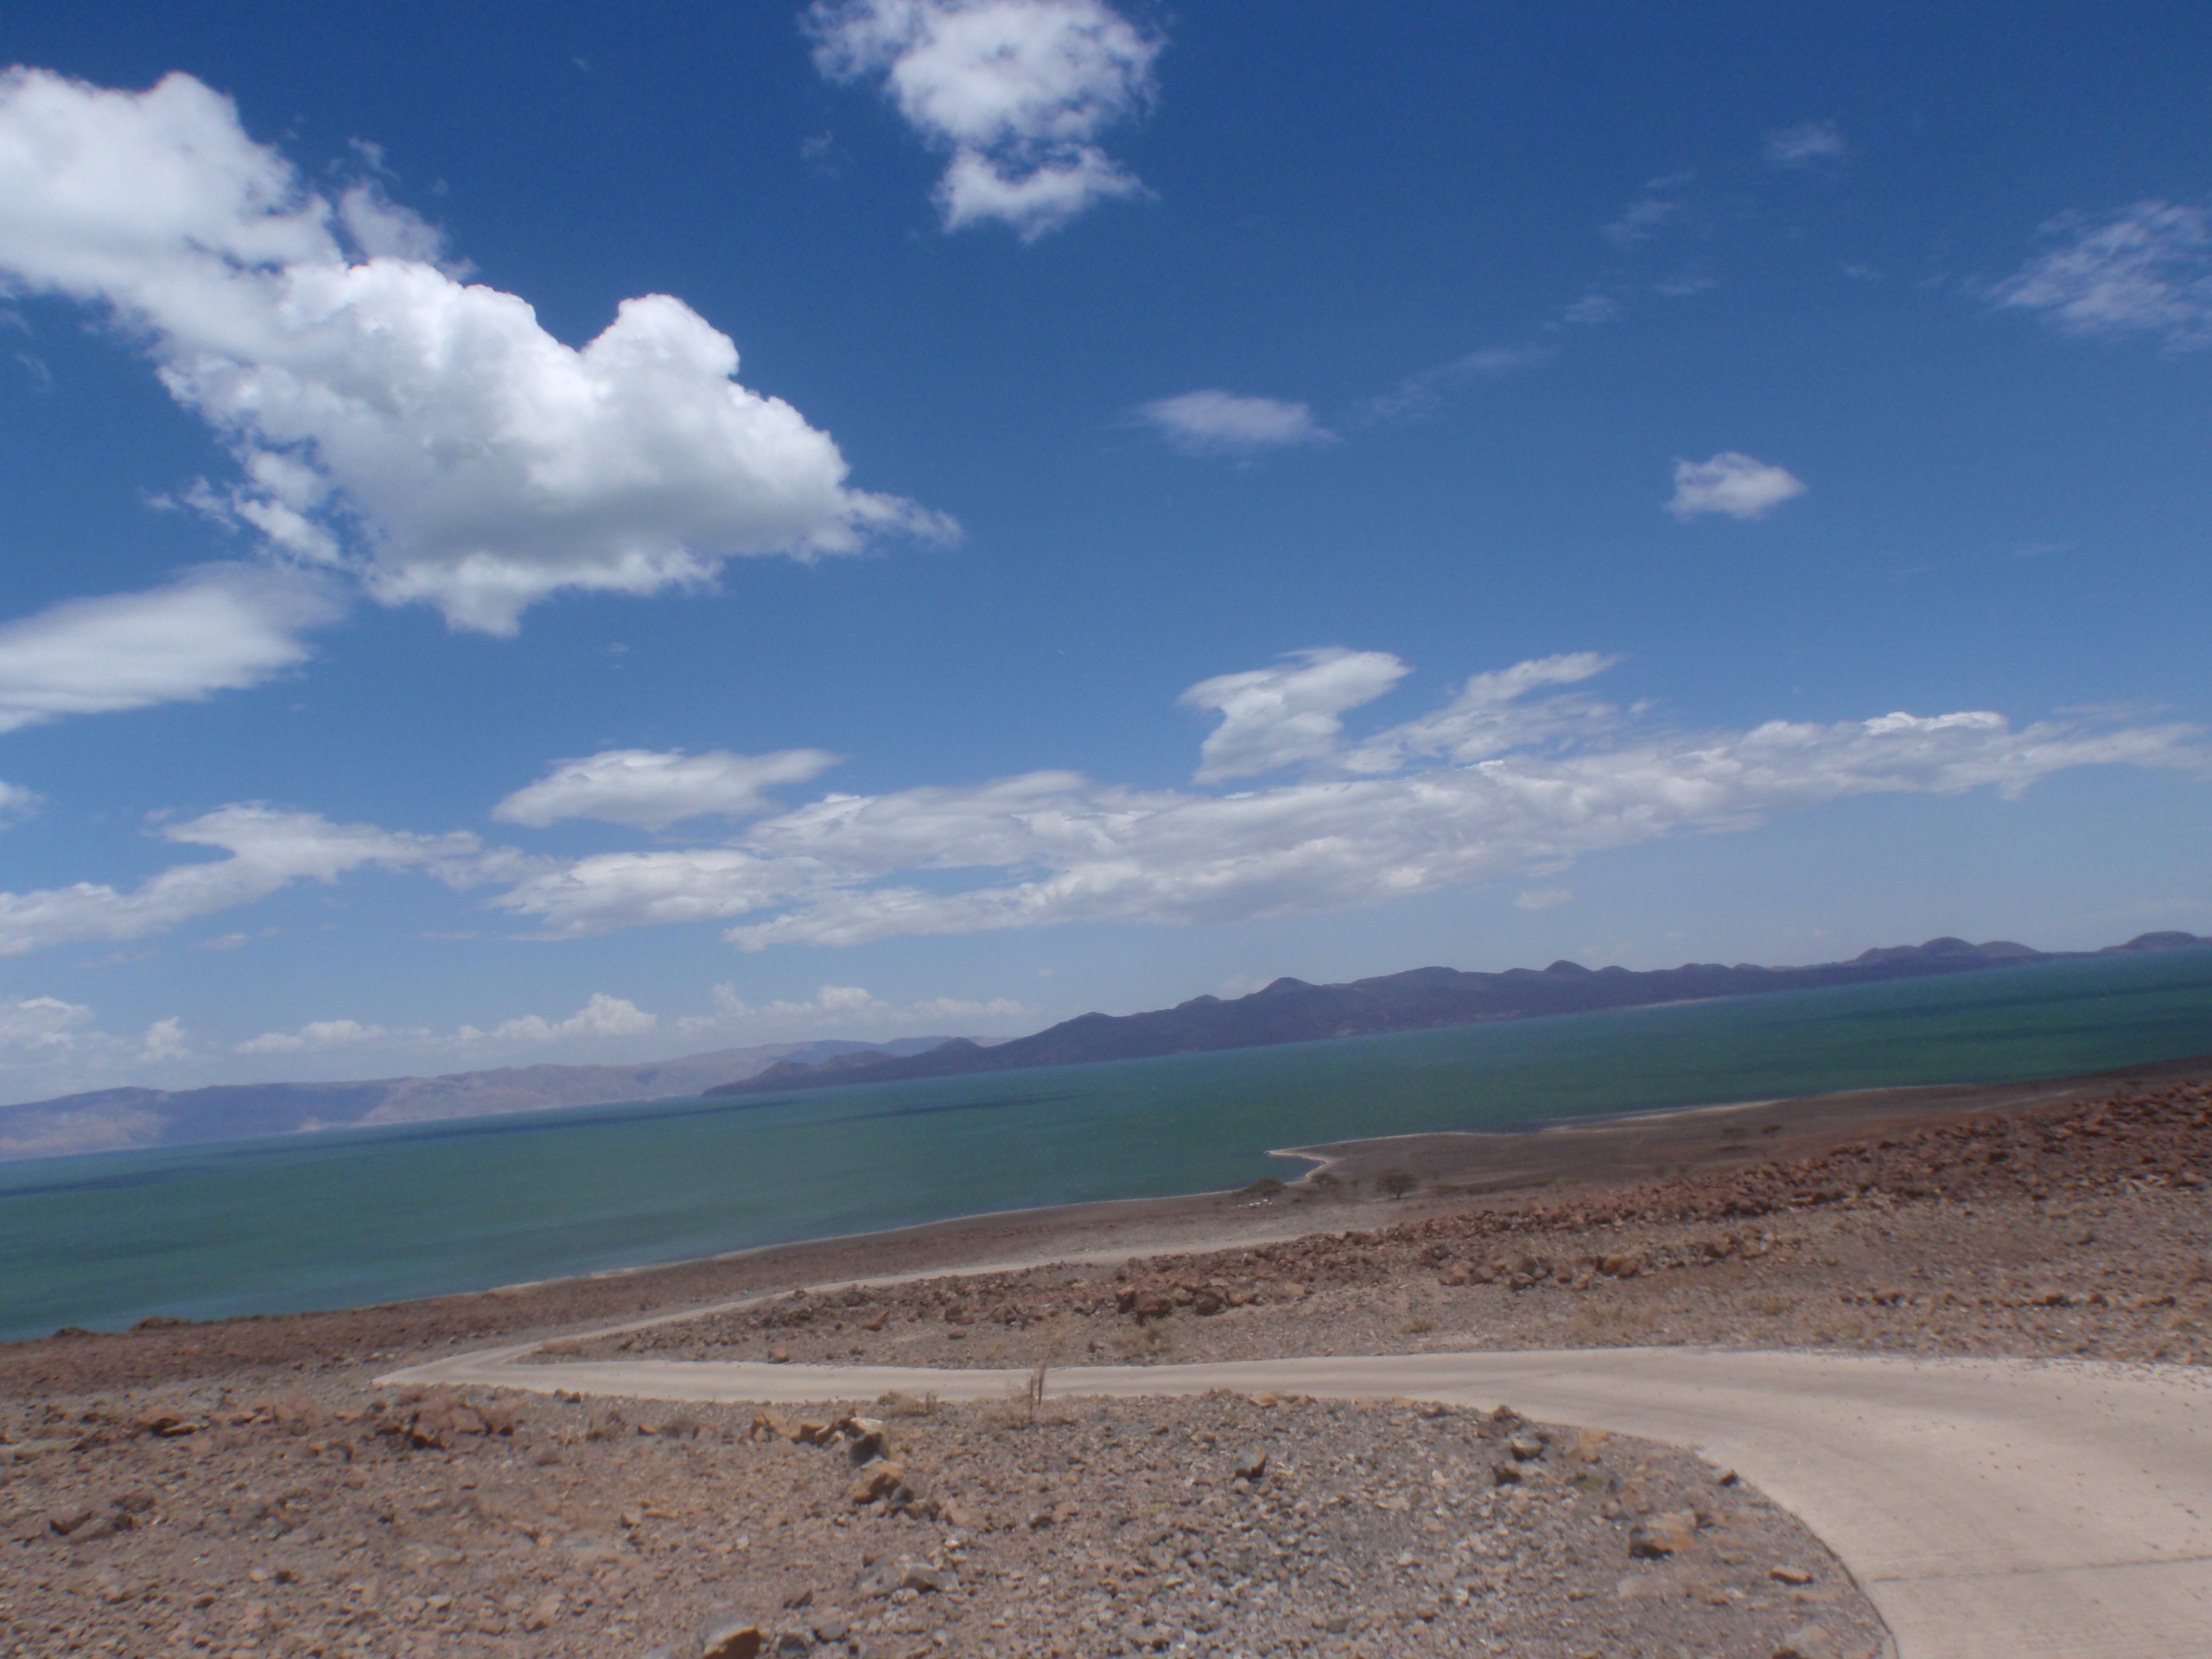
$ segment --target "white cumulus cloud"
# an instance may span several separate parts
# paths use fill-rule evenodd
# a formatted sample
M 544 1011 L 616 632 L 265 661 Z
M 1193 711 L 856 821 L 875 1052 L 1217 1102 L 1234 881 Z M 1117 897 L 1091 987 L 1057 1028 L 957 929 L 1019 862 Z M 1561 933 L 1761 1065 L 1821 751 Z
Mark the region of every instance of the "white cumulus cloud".
M 1532 912 L 1554 907 L 1572 901 L 1573 894 L 1571 890 L 1560 888 L 1526 890 L 1518 894 L 1514 901 L 1517 907 Z
M 92 1007 L 50 996 L 0 997 L 0 1103 L 29 1100 L 114 1085 L 149 1066 L 160 1067 L 189 1055 L 191 1046 L 179 1019 L 154 1021 L 138 1039 L 100 1030 Z M 39 1115 L 14 1115 L 0 1141 L 0 1157 L 21 1157 L 125 1145 L 159 1126 L 122 1108 L 105 1114 L 106 1126 L 88 1145 L 82 1122 Z
M 2203 207 L 2152 200 L 2139 202 L 2098 223 L 2068 214 L 2043 227 L 2061 243 L 1996 289 L 1994 298 L 1999 306 L 2036 312 L 2064 332 L 2086 336 L 2157 335 L 2175 350 L 2212 346 L 2212 214 Z
M 1196 782 L 1205 783 L 1262 773 L 1295 763 L 1319 760 L 1336 753 L 1344 712 L 1373 701 L 1389 690 L 1411 670 L 1393 654 L 1332 647 L 1298 652 L 1276 667 L 1216 677 L 1192 686 L 1179 699 L 1184 707 L 1218 712 L 1222 721 L 1203 742 Z
M 820 69 L 836 81 L 877 78 L 905 120 L 932 146 L 951 153 L 937 194 L 948 229 L 991 220 L 1008 224 L 1028 240 L 1059 226 L 1101 200 L 1141 194 L 1143 187 L 1095 142 L 1105 130 L 1141 111 L 1154 94 L 1153 64 L 1163 43 L 1101 0 L 817 0 L 805 16 Z
M 19 1057 L 24 1051 L 41 1058 L 73 1051 L 94 1019 L 92 1008 L 48 996 L 35 997 L 0 999 L 0 1052 L 16 1051 Z
M 1336 435 L 1315 421 L 1308 404 L 1232 393 L 1220 389 L 1203 389 L 1145 404 L 1136 414 L 1180 451 L 1197 454 L 1220 454 L 1247 456 L 1274 449 L 1332 442 Z
M 718 750 L 697 755 L 632 749 L 609 751 L 557 764 L 545 778 L 507 797 L 493 808 L 493 817 L 536 828 L 576 817 L 657 830 L 698 817 L 750 817 L 776 809 L 766 791 L 776 785 L 804 783 L 838 762 L 840 757 L 816 749 L 789 750 L 753 757 Z
M 284 559 L 350 570 L 378 601 L 435 604 L 454 626 L 511 633 L 526 607 L 562 589 L 643 594 L 709 581 L 728 556 L 844 551 L 881 532 L 950 535 L 950 522 L 900 500 L 849 490 L 837 446 L 786 404 L 738 384 L 735 345 L 678 300 L 660 295 L 624 301 L 609 327 L 579 350 L 548 334 L 524 299 L 460 278 L 434 261 L 435 232 L 361 186 L 332 201 L 309 190 L 289 161 L 247 137 L 230 101 L 181 73 L 134 94 L 22 67 L 0 73 L 0 275 L 17 287 L 100 306 L 151 352 L 170 396 L 208 422 L 235 454 L 239 478 L 192 492 L 193 503 L 247 527 Z
M 201 700 L 218 691 L 245 689 L 300 664 L 309 654 L 302 635 L 308 629 L 335 620 L 340 607 L 327 583 L 311 576 L 232 563 L 194 569 L 165 586 L 142 592 L 71 601 L 0 626 L 0 732 L 75 715 L 126 710 L 168 702 Z
M 292 1032 L 270 1032 L 234 1045 L 232 1052 L 247 1055 L 325 1051 L 382 1040 L 389 1034 L 384 1027 L 363 1024 L 348 1019 L 310 1022 Z
M 549 1020 L 536 1014 L 509 1020 L 487 1033 L 466 1025 L 459 1028 L 454 1039 L 460 1042 L 545 1044 L 583 1039 L 632 1037 L 650 1033 L 659 1028 L 658 1016 L 625 999 L 594 992 L 577 1013 L 560 1020 Z
M 1676 461 L 1675 470 L 1675 493 L 1665 505 L 1666 511 L 1683 522 L 1702 515 L 1719 514 L 1743 520 L 1758 519 L 1782 503 L 1804 493 L 1807 486 L 1787 470 L 1738 451 L 1724 451 L 1704 461 Z

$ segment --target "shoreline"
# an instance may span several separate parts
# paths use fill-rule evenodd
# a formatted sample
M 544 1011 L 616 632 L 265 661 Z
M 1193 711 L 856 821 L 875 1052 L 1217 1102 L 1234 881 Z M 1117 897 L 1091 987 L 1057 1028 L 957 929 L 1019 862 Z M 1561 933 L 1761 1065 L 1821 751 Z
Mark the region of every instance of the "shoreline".
M 1275 1194 L 1251 1189 L 985 1212 L 890 1230 L 760 1246 L 732 1253 L 349 1308 L 157 1324 L 122 1332 L 55 1334 L 0 1344 L 0 1397 L 62 1376 L 146 1383 L 185 1375 L 372 1362 L 383 1356 L 495 1339 L 516 1341 L 583 1324 L 625 1320 L 830 1281 L 1001 1272 L 1015 1264 L 1120 1262 L 1222 1251 L 1407 1222 L 1599 1195 L 1633 1185 L 1732 1172 L 1811 1155 L 1885 1128 L 1977 1116 L 2038 1115 L 2136 1083 L 2212 1073 L 2212 1056 L 2007 1084 L 1920 1085 L 1567 1120 L 1516 1131 L 1451 1131 L 1286 1148 L 1318 1166 Z M 1402 1169 L 1419 1184 L 1412 1197 L 1374 1197 L 1373 1176 Z

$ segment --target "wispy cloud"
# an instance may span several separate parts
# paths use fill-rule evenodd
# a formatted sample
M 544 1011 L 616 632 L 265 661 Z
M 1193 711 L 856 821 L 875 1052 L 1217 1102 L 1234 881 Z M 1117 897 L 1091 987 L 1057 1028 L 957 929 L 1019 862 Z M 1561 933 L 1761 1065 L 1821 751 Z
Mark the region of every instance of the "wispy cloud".
M 1471 677 L 1433 712 L 1357 736 L 1344 731 L 1344 716 L 1395 684 L 1408 671 L 1393 654 L 1330 649 L 1192 687 L 1185 702 L 1220 717 L 1200 752 L 1200 776 L 1225 782 L 1294 765 L 1296 780 L 1221 793 L 1104 785 L 1065 770 L 869 795 L 833 793 L 753 823 L 726 842 L 551 861 L 484 847 L 473 835 L 417 836 L 255 805 L 232 806 L 165 829 L 168 840 L 226 856 L 173 868 L 127 891 L 92 883 L 0 896 L 0 955 L 87 940 L 138 938 L 263 899 L 300 880 L 333 881 L 368 868 L 414 871 L 461 887 L 491 885 L 490 906 L 533 924 L 540 939 L 575 938 L 634 926 L 715 923 L 743 950 L 1097 921 L 1192 925 L 1358 908 L 1469 884 L 1556 874 L 1582 856 L 1676 834 L 1747 830 L 1771 814 L 1873 793 L 1950 794 L 1988 787 L 2009 796 L 2075 767 L 2125 765 L 2212 776 L 2202 732 L 2188 725 L 2077 717 L 2017 726 L 1991 711 L 1681 733 L 1594 699 L 1582 688 L 1610 659 L 1586 652 L 1535 660 Z M 454 1041 L 550 1042 L 650 1033 L 658 1016 L 604 995 L 563 1020 L 534 1016 L 454 1033 Z M 269 1052 L 356 1036 L 332 1020 L 270 1037 Z M 187 1041 L 174 1028 L 144 1040 L 166 1051 Z
M 1554 355 L 1550 348 L 1535 344 L 1484 347 L 1406 377 L 1392 391 L 1368 399 L 1359 406 L 1359 414 L 1365 419 L 1386 422 L 1416 420 L 1434 410 L 1448 391 L 1478 381 L 1498 379 L 1544 364 Z
M 1677 198 L 1646 196 L 1633 201 L 1618 219 L 1601 227 L 1600 234 L 1618 250 L 1626 251 L 1650 239 L 1660 229 L 1681 215 L 1684 206 Z
M 1820 119 L 1768 132 L 1765 137 L 1764 156 L 1768 166 L 1781 169 L 1802 169 L 1836 163 L 1845 159 L 1850 152 L 1843 135 L 1835 122 Z
M 427 1027 L 396 1030 L 347 1018 L 312 1021 L 294 1029 L 272 1031 L 231 1046 L 230 1052 L 248 1056 L 320 1054 L 342 1050 L 372 1049 L 412 1056 L 435 1055 L 445 1063 L 494 1060 L 503 1056 L 539 1058 L 548 1051 L 579 1052 L 634 1052 L 638 1040 L 658 1036 L 683 1042 L 832 1031 L 847 1034 L 1001 1022 L 1036 1012 L 1031 1006 L 1008 998 L 976 999 L 941 996 L 897 1004 L 857 986 L 823 985 L 811 998 L 747 1002 L 729 982 L 712 987 L 707 1012 L 666 1018 L 626 998 L 596 991 L 572 1014 L 553 1018 L 531 1013 L 482 1027 L 464 1023 L 445 1032 Z M 26 1004 L 16 1022 L 28 1029 L 54 1030 L 65 1044 L 90 1017 L 90 1010 Z M 9 1004 L 0 1003 L 0 1065 L 4 1065 L 10 1029 Z
M 1357 908 L 1459 886 L 1559 871 L 1584 855 L 1677 834 L 1749 829 L 1768 815 L 1873 793 L 1949 794 L 1987 786 L 2010 795 L 2075 766 L 2120 764 L 2207 772 L 2202 734 L 2190 727 L 2065 721 L 2017 727 L 1993 712 L 1885 716 L 1832 724 L 1775 721 L 1745 731 L 1674 733 L 1570 689 L 1606 661 L 1586 652 L 1477 676 L 1438 712 L 1357 739 L 1341 732 L 1341 714 L 1403 670 L 1388 653 L 1347 653 L 1221 679 L 1261 689 L 1317 667 L 1348 672 L 1344 685 L 1311 684 L 1310 709 L 1238 711 L 1234 693 L 1204 700 L 1243 733 L 1211 776 L 1242 776 L 1287 758 L 1306 770 L 1298 781 L 1224 793 L 1127 788 L 1058 771 L 874 796 L 834 795 L 759 823 L 721 846 L 599 855 L 524 877 L 490 901 L 559 938 L 654 923 L 726 921 L 728 940 L 747 950 L 1097 921 L 1207 925 Z
M 1719 514 L 1743 520 L 1758 519 L 1782 503 L 1804 493 L 1807 486 L 1787 470 L 1739 452 L 1726 450 L 1700 463 L 1678 459 L 1675 470 L 1675 493 L 1665 505 L 1666 511 L 1683 522 L 1703 515 Z
M 1145 404 L 1136 412 L 1137 416 L 1183 453 L 1249 457 L 1275 449 L 1334 442 L 1336 435 L 1316 422 L 1307 404 L 1236 394 L 1218 389 L 1203 389 Z
M 774 810 L 777 803 L 766 792 L 776 785 L 808 783 L 842 758 L 817 749 L 789 750 L 753 757 L 719 750 L 696 755 L 630 749 L 609 751 L 557 764 L 545 778 L 504 798 L 492 810 L 493 819 L 540 828 L 564 819 L 588 819 L 656 830 L 697 817 L 750 817 Z
M 2197 349 L 2212 345 L 2212 214 L 2203 207 L 2152 200 L 2139 202 L 2099 222 L 2070 213 L 2045 224 L 2043 233 L 2060 243 L 1995 289 L 1993 299 L 1999 307 L 2031 311 L 2066 333 L 2091 337 L 2158 336 L 2171 350 Z
M 1582 326 L 1598 326 L 1618 320 L 1624 314 L 1624 308 L 1618 300 L 1608 295 L 1594 291 L 1584 295 L 1568 305 L 1561 314 L 1562 321 L 1569 324 Z
M 1184 707 L 1218 714 L 1220 721 L 1203 742 L 1196 782 L 1207 783 L 1250 776 L 1332 755 L 1338 751 L 1344 713 L 1373 701 L 1390 690 L 1411 669 L 1391 653 L 1327 648 L 1297 652 L 1278 666 L 1213 677 L 1189 688 L 1179 700 Z
M 131 940 L 162 934 L 186 922 L 254 903 L 302 880 L 328 882 L 360 868 L 415 869 L 461 887 L 528 868 L 518 855 L 486 849 L 473 835 L 419 836 L 360 824 L 338 824 L 312 814 L 251 803 L 229 806 L 160 830 L 161 837 L 179 846 L 216 849 L 226 855 L 215 861 L 176 865 L 125 891 L 83 880 L 64 888 L 0 893 L 0 957 L 70 943 Z
M 1141 112 L 1154 96 L 1153 63 L 1165 42 L 1100 0 L 817 0 L 804 16 L 821 71 L 837 81 L 877 79 L 907 123 L 931 145 L 951 153 L 936 195 L 948 230 L 995 219 L 1031 239 L 1064 225 L 1101 200 L 1141 194 L 1144 188 L 1096 143 L 1102 133 Z
M 764 1003 L 749 1003 L 738 995 L 734 985 L 726 983 L 714 987 L 712 1013 L 680 1019 L 673 1028 L 689 1037 L 761 1028 L 787 1033 L 828 1027 L 844 1031 L 915 1029 L 972 1021 L 996 1022 L 1034 1014 L 1033 1006 L 1006 997 L 982 999 L 938 996 L 902 1004 L 888 1001 L 858 986 L 823 985 L 813 998 L 798 1001 L 775 999 Z
M 1618 251 L 1627 252 L 1649 241 L 1685 217 L 1688 207 L 1683 193 L 1694 181 L 1694 174 L 1684 172 L 1650 180 L 1616 219 L 1599 228 L 1599 234 Z
M 315 575 L 219 564 L 200 568 L 163 587 L 138 593 L 73 601 L 0 626 L 0 732 L 72 715 L 138 709 L 168 702 L 203 700 L 218 692 L 248 688 L 298 666 L 310 655 L 304 634 L 336 620 L 343 608 L 334 584 Z

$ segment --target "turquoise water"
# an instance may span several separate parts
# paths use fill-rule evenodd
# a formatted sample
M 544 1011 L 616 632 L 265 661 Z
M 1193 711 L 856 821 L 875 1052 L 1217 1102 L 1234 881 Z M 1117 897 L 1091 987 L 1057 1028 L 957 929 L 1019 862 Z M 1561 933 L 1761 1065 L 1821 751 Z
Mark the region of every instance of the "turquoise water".
M 1214 1053 L 717 1101 L 685 1101 L 0 1165 L 0 1339 L 74 1325 L 113 1329 L 150 1313 L 196 1318 L 364 1304 L 1031 1205 L 1218 1190 L 1291 1170 L 1266 1149 L 1333 1140 L 1914 1083 L 2005 1081 L 2212 1053 L 2212 948 L 2020 968 L 1936 979 Z

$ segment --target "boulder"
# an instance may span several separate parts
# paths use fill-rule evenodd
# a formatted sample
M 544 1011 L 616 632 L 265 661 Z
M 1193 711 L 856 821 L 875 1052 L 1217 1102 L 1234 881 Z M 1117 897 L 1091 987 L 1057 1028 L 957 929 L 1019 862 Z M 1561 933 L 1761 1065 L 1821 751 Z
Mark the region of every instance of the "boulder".
M 863 1468 L 848 1490 L 848 1500 L 856 1505 L 895 1497 L 903 1487 L 905 1471 L 902 1465 L 893 1459 L 882 1459 Z
M 1692 1548 L 1696 1541 L 1697 1517 L 1691 1510 L 1676 1510 L 1652 1515 L 1631 1529 L 1629 1543 L 1630 1554 L 1641 1559 L 1655 1559 L 1679 1554 Z

